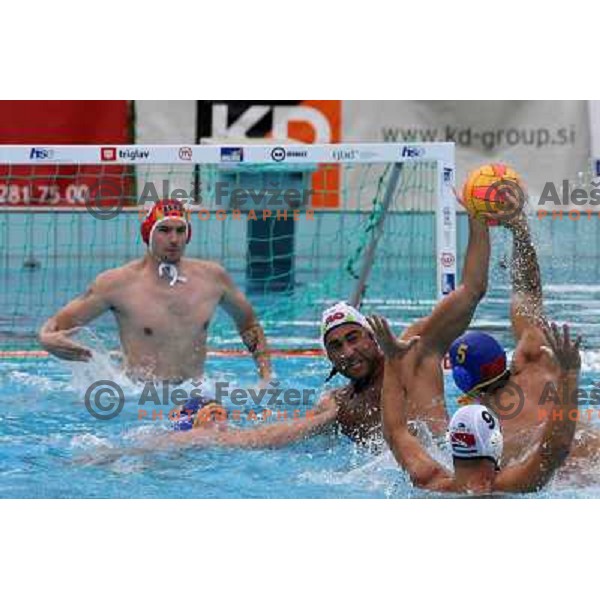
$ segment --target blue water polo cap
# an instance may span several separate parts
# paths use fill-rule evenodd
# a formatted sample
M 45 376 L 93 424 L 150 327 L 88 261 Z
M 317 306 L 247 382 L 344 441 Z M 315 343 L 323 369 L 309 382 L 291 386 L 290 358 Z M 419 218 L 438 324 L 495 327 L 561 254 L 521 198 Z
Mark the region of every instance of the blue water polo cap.
M 452 345 L 449 352 L 453 377 L 457 386 L 465 393 L 472 393 L 500 379 L 507 371 L 507 362 L 505 350 L 491 335 L 478 331 L 472 331 L 466 333 L 455 340 Z

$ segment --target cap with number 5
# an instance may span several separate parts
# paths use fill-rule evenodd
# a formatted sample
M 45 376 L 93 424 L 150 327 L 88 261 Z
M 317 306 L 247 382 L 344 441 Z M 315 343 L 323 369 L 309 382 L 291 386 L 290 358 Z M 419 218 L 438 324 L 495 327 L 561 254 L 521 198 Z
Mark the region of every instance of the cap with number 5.
M 507 362 L 505 350 L 492 336 L 480 331 L 470 331 L 461 336 L 454 341 L 449 351 L 451 366 L 454 380 L 457 386 L 465 393 L 473 393 L 503 377 L 507 371 Z

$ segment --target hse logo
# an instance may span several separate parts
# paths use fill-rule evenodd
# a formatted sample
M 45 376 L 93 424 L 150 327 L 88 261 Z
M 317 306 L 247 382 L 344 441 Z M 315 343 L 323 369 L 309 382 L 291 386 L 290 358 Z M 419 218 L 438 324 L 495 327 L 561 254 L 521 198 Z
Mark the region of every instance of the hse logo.
M 131 161 L 144 160 L 149 158 L 150 152 L 147 150 L 137 148 L 123 149 L 118 149 L 115 147 L 101 147 L 101 161 L 116 161 L 118 157 L 119 159 Z
M 30 155 L 30 159 L 37 160 L 51 160 L 54 156 L 54 150 L 49 148 L 39 148 L 33 147 L 35 148 L 31 148 Z
M 401 158 L 417 158 L 425 155 L 425 149 L 421 147 L 411 146 L 403 146 L 401 153 Z

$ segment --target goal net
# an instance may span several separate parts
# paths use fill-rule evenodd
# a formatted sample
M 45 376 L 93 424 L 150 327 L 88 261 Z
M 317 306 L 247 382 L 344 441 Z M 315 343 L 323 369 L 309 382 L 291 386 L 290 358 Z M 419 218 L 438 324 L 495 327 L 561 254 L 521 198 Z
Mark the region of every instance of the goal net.
M 185 257 L 219 261 L 250 299 L 274 347 L 316 347 L 320 312 L 329 304 L 344 299 L 361 305 L 366 312 L 377 311 L 392 317 L 398 307 L 419 306 L 426 310 L 441 295 L 454 289 L 456 278 L 456 233 L 453 144 L 243 145 L 159 146 L 0 146 L 0 263 L 2 267 L 2 291 L 0 295 L 0 349 L 36 350 L 36 332 L 45 319 L 85 290 L 100 272 L 142 257 L 146 251 L 138 230 L 146 209 L 157 199 L 178 198 L 189 207 L 193 232 Z M 239 338 L 230 319 L 222 313 L 211 323 L 210 346 L 239 347 Z M 109 313 L 94 324 L 94 330 L 109 343 L 116 341 L 116 329 Z

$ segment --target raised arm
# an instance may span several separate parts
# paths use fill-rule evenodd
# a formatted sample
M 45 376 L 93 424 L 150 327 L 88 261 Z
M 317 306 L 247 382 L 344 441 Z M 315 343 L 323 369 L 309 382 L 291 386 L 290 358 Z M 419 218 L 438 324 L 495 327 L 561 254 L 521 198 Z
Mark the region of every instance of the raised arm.
M 511 231 L 513 238 L 511 268 L 512 291 L 511 298 L 511 317 L 513 333 L 517 344 L 513 357 L 513 370 L 517 372 L 521 371 L 527 363 L 538 363 L 546 358 L 541 348 L 545 342 L 543 327 L 544 320 L 542 287 L 540 271 L 536 251 L 532 241 L 526 216 L 522 208 L 525 196 L 524 191 L 522 196 L 517 203 L 515 214 L 510 219 L 502 220 L 501 224 Z
M 531 238 L 526 216 L 521 211 L 515 218 L 503 224 L 512 232 L 513 237 L 511 271 L 512 290 L 511 305 L 511 319 L 515 338 L 518 342 L 529 328 L 536 328 L 541 339 L 541 322 L 543 315 L 543 300 L 540 270 L 536 251 Z
M 237 288 L 229 275 L 223 269 L 220 274 L 224 285 L 224 290 L 220 304 L 235 322 L 243 342 L 255 361 L 260 379 L 265 381 L 271 378 L 271 363 L 265 335 L 262 327 L 258 321 L 251 305 L 242 292 Z
M 326 394 L 314 408 L 308 411 L 304 417 L 281 423 L 265 425 L 244 429 L 235 429 L 206 426 L 200 426 L 188 431 L 170 433 L 152 442 L 151 446 L 147 447 L 146 451 L 164 447 L 205 446 L 220 446 L 246 448 L 278 448 L 317 434 L 335 422 L 337 415 L 337 406 L 334 399 L 330 394 Z M 201 420 L 201 412 L 197 417 Z
M 497 477 L 496 483 L 499 490 L 517 492 L 532 492 L 541 489 L 550 479 L 554 473 L 563 463 L 569 453 L 576 427 L 577 419 L 572 419 L 569 412 L 578 408 L 578 382 L 581 362 L 579 353 L 580 337 L 573 343 L 570 338 L 569 326 L 563 325 L 562 336 L 556 324 L 544 327 L 544 333 L 549 344 L 560 367 L 560 374 L 556 383 L 559 405 L 552 408 L 553 414 L 547 417 L 542 434 L 541 440 L 533 453 L 522 463 L 508 468 Z
M 484 220 L 469 216 L 469 238 L 462 275 L 462 280 L 458 288 L 442 299 L 436 306 L 429 316 L 419 321 L 405 331 L 403 338 L 407 339 L 415 335 L 421 336 L 423 348 L 444 355 L 454 340 L 468 328 L 477 306 L 487 291 L 490 250 L 489 228 Z
M 393 335 L 386 320 L 380 317 L 373 316 L 368 319 L 385 357 L 382 398 L 383 435 L 398 463 L 407 471 L 414 485 L 420 487 L 435 489 L 445 480 L 450 478 L 450 474 L 425 451 L 417 439 L 408 431 L 406 390 L 402 382 L 402 361 L 404 356 L 419 339 L 415 337 L 406 342 L 396 340 Z
M 306 416 L 302 418 L 292 420 L 287 422 L 261 426 L 242 430 L 229 430 L 221 432 L 215 440 L 216 444 L 231 447 L 258 448 L 278 448 L 312 436 L 318 434 L 335 422 L 337 415 L 337 405 L 332 397 L 328 396 L 312 410 L 307 411 Z M 191 430 L 192 437 L 197 430 Z
M 244 429 L 223 428 L 220 423 L 208 423 L 204 426 L 198 427 L 188 431 L 171 432 L 155 437 L 136 447 L 101 450 L 81 461 L 87 464 L 106 464 L 111 463 L 125 456 L 147 455 L 162 450 L 174 450 L 192 446 L 242 448 L 250 449 L 271 448 L 279 448 L 320 433 L 336 421 L 337 407 L 332 396 L 328 394 L 311 411 L 307 411 L 306 416 L 289 422 L 260 426 Z
M 46 321 L 40 330 L 38 336 L 40 343 L 47 351 L 64 360 L 81 361 L 86 361 L 90 359 L 92 354 L 90 350 L 68 338 L 76 332 L 78 328 L 95 319 L 110 308 L 109 294 L 113 283 L 114 276 L 110 271 L 99 275 L 91 286 L 80 296 L 74 299 L 57 313 Z

